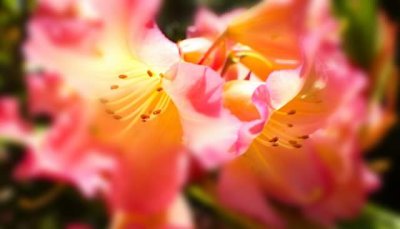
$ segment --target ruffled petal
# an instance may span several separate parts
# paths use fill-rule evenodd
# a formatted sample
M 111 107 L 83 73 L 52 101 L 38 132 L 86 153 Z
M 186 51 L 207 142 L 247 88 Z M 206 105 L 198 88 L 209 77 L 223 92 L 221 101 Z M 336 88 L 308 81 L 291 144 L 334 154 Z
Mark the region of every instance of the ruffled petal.
M 223 81 L 219 75 L 211 69 L 207 67 L 185 63 L 179 63 L 166 75 L 169 81 L 165 81 L 164 85 L 173 102 L 178 108 L 184 132 L 184 143 L 201 161 L 207 167 L 213 167 L 222 162 L 230 159 L 242 153 L 247 147 L 255 136 L 252 132 L 251 128 L 264 122 L 267 117 L 268 112 L 266 107 L 261 108 L 262 112 L 259 118 L 251 122 L 243 122 L 236 117 L 227 109 L 223 105 Z M 257 93 L 257 100 L 267 99 L 268 93 Z

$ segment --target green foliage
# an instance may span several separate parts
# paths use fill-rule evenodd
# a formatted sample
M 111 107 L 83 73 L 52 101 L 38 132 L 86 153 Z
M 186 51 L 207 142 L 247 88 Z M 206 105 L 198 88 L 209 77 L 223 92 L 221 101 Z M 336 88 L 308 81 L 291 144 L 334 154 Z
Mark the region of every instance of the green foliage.
M 4 0 L 0 2 L 0 81 L 0 93 L 3 94 L 23 96 L 23 90 L 24 86 L 23 79 L 23 60 L 20 48 L 24 38 L 24 26 L 28 16 L 29 10 L 33 8 L 34 4 L 33 0 Z
M 334 11 L 341 21 L 344 28 L 343 35 L 344 40 L 343 44 L 350 57 L 357 63 L 364 68 L 368 68 L 377 50 L 377 33 L 378 29 L 377 20 L 377 12 L 378 0 L 333 0 Z
M 400 216 L 396 214 L 375 205 L 369 203 L 364 209 L 361 215 L 357 219 L 350 221 L 342 223 L 339 227 L 339 229 L 400 229 Z

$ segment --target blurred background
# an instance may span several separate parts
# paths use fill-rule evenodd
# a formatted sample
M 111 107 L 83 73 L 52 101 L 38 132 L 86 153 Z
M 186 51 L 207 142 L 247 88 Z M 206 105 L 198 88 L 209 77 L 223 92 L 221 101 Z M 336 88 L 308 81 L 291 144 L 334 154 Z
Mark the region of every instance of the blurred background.
M 84 223 L 95 228 L 105 228 L 109 219 L 104 205 L 100 201 L 83 199 L 75 189 L 39 180 L 26 183 L 17 183 L 11 179 L 11 175 L 13 168 L 23 155 L 23 150 L 21 146 L 0 142 L 0 229 L 7 228 L 63 228 L 72 223 Z M 345 222 L 341 224 L 341 228 L 399 228 L 400 200 L 400 127 L 399 122 L 388 132 L 382 141 L 367 154 L 368 160 L 382 173 L 383 187 L 371 197 L 371 206 L 367 207 L 359 218 L 351 222 Z M 362 68 L 368 69 L 374 52 L 374 48 L 378 39 L 377 16 L 379 11 L 384 11 L 399 27 L 400 19 L 400 0 L 334 0 L 335 14 L 342 20 L 346 20 L 347 26 L 343 34 L 345 49 L 350 58 Z M 35 0 L 1 0 L 0 7 L 0 94 L 17 96 L 23 103 L 26 102 L 23 66 L 23 58 L 20 52 L 20 46 L 25 37 L 25 24 L 35 6 Z M 158 20 L 161 28 L 170 39 L 176 41 L 184 39 L 187 26 L 191 24 L 196 8 L 200 5 L 204 5 L 218 12 L 224 12 L 235 7 L 248 6 L 255 4 L 257 0 L 166 0 Z M 195 210 L 199 228 L 230 228 L 235 227 L 212 210 L 193 199 L 191 203 Z M 400 34 L 397 34 L 396 57 L 396 63 L 400 67 Z M 45 117 L 36 117 L 34 121 L 39 125 L 45 125 L 52 121 Z M 397 113 L 400 109 L 400 104 L 397 104 Z M 188 195 L 190 201 L 192 196 Z

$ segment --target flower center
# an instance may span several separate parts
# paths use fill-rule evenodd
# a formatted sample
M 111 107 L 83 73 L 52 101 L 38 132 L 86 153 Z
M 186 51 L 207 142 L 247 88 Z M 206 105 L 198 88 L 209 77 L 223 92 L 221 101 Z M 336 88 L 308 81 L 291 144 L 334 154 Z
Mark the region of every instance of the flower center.
M 128 123 L 126 127 L 128 129 L 139 121 L 146 122 L 151 121 L 162 113 L 168 105 L 170 101 L 170 97 L 165 93 L 162 87 L 162 81 L 164 77 L 163 73 L 158 73 L 151 70 L 143 70 L 143 67 L 132 71 L 124 72 L 116 77 L 116 84 L 110 85 L 109 91 L 108 95 L 99 100 L 103 104 L 105 112 L 117 120 Z

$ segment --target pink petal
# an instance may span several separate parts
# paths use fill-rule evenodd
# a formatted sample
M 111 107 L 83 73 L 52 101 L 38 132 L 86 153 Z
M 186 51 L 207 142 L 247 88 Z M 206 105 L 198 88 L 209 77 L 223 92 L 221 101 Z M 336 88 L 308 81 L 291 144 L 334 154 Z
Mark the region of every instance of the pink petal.
M 220 201 L 226 206 L 237 211 L 260 221 L 266 225 L 272 225 L 276 228 L 283 228 L 284 223 L 277 215 L 268 203 L 264 194 L 262 185 L 257 179 L 249 168 L 239 160 L 225 167 L 222 171 L 218 185 L 218 196 Z
M 34 115 L 41 114 L 46 114 L 50 115 L 54 117 L 63 112 L 72 105 L 77 102 L 78 99 L 76 94 L 69 88 L 65 84 L 59 75 L 50 73 L 40 73 L 36 74 L 31 74 L 26 76 L 28 92 L 29 108 L 30 113 Z
M 228 25 L 235 17 L 239 16 L 245 9 L 236 9 L 220 16 L 215 14 L 206 8 L 200 8 L 197 12 L 195 17 L 194 24 L 188 28 L 187 33 L 188 38 L 200 37 L 204 37 L 210 39 L 214 39 L 222 33 L 226 29 Z
M 192 26 L 188 28 L 188 30 L 187 34 L 189 38 L 198 37 L 214 38 L 218 36 L 226 27 L 218 17 L 218 16 L 213 13 L 207 9 L 206 8 L 202 8 L 196 13 L 195 20 L 195 24 Z
M 0 138 L 4 138 L 16 141 L 24 142 L 28 142 L 28 137 L 30 130 L 29 126 L 24 122 L 20 116 L 19 108 L 19 104 L 16 98 L 8 97 L 0 97 Z
M 37 67 L 44 68 L 48 71 L 61 74 L 71 85 L 80 90 L 81 94 L 93 97 L 103 96 L 106 90 L 118 80 L 118 75 L 139 67 L 143 68 L 148 65 L 160 72 L 166 71 L 168 67 L 177 61 L 179 57 L 177 47 L 163 36 L 153 21 L 159 4 L 158 0 L 143 1 L 135 0 L 118 0 L 109 5 L 106 1 L 86 1 L 85 7 L 79 1 L 70 2 L 67 9 L 63 8 L 62 12 L 50 7 L 45 11 L 37 10 L 29 23 L 29 34 L 24 50 L 30 65 Z M 51 28 L 57 30 L 56 34 L 62 33 L 61 38 L 73 37 L 72 42 L 54 38 Z M 92 12 L 93 16 L 89 17 L 83 12 L 82 8 L 87 8 Z M 93 31 L 90 35 L 80 32 L 79 27 L 84 32 Z M 63 24 L 74 24 L 65 29 Z M 71 14 L 69 8 L 76 9 Z
M 207 167 L 213 167 L 222 162 L 230 159 L 242 153 L 250 143 L 255 134 L 251 130 L 251 128 L 264 122 L 267 117 L 267 112 L 266 107 L 260 107 L 262 114 L 260 118 L 251 122 L 243 122 L 229 112 L 222 104 L 223 81 L 219 75 L 211 69 L 207 67 L 185 63 L 181 63 L 176 65 L 169 71 L 168 76 L 169 81 L 164 82 L 165 88 L 179 111 L 184 132 L 184 143 L 202 162 Z M 255 96 L 257 101 L 269 96 L 265 93 L 259 93 Z
M 304 76 L 303 78 L 299 70 L 278 70 L 280 71 L 275 71 L 271 73 L 268 77 L 266 82 L 271 99 L 271 106 L 275 109 L 279 109 L 286 104 L 291 100 L 298 94 L 302 87 L 304 83 Z

